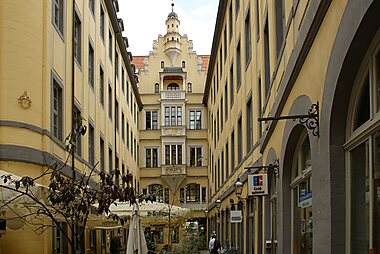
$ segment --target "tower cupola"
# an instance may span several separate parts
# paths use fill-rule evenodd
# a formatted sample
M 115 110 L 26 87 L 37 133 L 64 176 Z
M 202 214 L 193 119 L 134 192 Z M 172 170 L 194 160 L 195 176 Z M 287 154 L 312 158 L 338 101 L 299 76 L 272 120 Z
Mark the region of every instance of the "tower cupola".
M 179 21 L 177 13 L 174 12 L 174 2 L 170 5 L 172 6 L 172 10 L 168 15 L 166 22 L 167 30 L 167 32 L 165 36 L 165 53 L 167 54 L 171 61 L 173 68 L 175 65 L 176 60 L 177 56 L 181 53 L 181 36 L 179 33 L 179 29 L 180 21 Z

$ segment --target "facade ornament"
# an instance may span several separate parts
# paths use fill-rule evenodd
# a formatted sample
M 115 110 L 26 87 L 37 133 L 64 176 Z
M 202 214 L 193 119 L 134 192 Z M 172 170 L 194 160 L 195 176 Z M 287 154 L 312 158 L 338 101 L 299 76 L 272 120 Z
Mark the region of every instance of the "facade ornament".
M 18 101 L 19 105 L 25 109 L 27 109 L 31 107 L 32 102 L 26 91 L 24 91 L 24 93 L 18 97 Z

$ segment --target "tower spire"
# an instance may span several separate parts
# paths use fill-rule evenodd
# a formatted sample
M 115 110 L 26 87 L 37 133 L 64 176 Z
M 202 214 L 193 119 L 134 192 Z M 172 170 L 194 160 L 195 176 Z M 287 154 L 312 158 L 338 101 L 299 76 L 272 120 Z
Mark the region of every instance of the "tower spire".
M 174 5 L 173 0 L 172 1 L 172 5 L 171 3 L 172 8 L 172 12 L 174 12 Z

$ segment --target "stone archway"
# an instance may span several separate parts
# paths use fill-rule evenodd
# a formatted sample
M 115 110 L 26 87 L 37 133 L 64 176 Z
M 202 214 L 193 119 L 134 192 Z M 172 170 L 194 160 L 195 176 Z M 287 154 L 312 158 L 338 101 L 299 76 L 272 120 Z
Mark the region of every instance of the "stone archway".
M 321 108 L 320 125 L 320 153 L 315 165 L 324 177 L 324 182 L 330 187 L 330 193 L 325 197 L 329 199 L 329 204 L 330 210 L 324 212 L 324 218 L 329 220 L 330 224 L 323 225 L 326 236 L 325 242 L 318 242 L 315 244 L 328 246 L 323 253 L 346 253 L 346 192 L 345 156 L 343 145 L 346 139 L 346 128 L 348 105 L 353 85 L 359 68 L 370 44 L 380 25 L 379 12 L 380 14 L 380 1 L 374 0 L 350 0 L 348 2 L 341 21 L 331 53 L 327 71 Z

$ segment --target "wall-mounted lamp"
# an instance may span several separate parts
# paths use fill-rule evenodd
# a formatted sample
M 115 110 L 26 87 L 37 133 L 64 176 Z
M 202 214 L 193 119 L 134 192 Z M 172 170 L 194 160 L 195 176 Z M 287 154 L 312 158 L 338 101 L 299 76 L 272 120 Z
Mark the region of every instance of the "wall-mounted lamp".
M 218 212 L 220 211 L 221 205 L 221 201 L 219 198 L 215 201 Z

